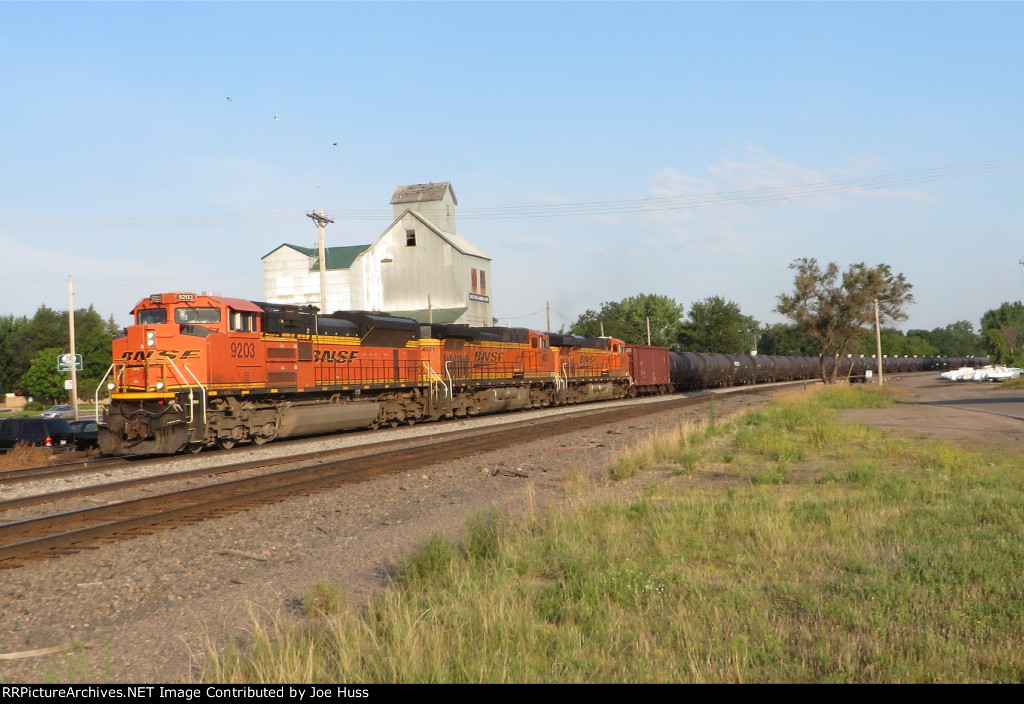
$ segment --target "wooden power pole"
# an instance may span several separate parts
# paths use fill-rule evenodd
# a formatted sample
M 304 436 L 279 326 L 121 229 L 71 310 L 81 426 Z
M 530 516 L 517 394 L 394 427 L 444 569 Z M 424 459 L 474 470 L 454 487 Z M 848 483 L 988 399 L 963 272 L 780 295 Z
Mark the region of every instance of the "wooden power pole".
M 324 216 L 322 208 L 315 213 L 309 213 L 306 215 L 316 222 L 318 229 L 318 244 L 321 304 L 320 309 L 320 313 L 327 313 L 326 272 L 327 265 L 325 251 L 325 226 L 329 223 L 333 224 L 333 220 Z

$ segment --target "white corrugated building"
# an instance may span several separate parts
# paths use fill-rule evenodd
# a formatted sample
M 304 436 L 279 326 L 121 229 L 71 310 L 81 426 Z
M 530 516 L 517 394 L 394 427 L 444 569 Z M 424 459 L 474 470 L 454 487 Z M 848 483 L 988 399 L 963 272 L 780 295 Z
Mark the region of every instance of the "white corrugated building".
M 397 187 L 392 198 L 394 221 L 372 244 L 325 248 L 327 305 L 321 306 L 318 248 L 283 244 L 263 257 L 264 298 L 267 302 L 315 305 L 325 312 L 340 310 L 361 310 L 386 312 L 415 318 L 421 322 L 462 323 L 488 327 L 493 321 L 489 288 L 491 283 L 490 258 L 456 231 L 456 197 L 448 181 Z

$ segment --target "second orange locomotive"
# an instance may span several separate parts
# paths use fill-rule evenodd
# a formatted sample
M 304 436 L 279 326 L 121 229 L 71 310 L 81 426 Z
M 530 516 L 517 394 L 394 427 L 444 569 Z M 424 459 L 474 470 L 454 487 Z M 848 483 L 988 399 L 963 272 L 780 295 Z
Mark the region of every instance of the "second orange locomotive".
M 617 398 L 631 393 L 629 363 L 623 341 L 548 334 L 522 328 L 476 328 L 458 325 L 422 325 L 411 319 L 361 312 L 318 313 L 316 308 L 254 302 L 233 298 L 178 292 L 151 295 L 133 308 L 133 323 L 113 345 L 109 409 L 99 435 L 103 454 L 167 454 L 216 446 L 227 448 L 241 442 L 260 444 L 278 437 L 420 421 Z

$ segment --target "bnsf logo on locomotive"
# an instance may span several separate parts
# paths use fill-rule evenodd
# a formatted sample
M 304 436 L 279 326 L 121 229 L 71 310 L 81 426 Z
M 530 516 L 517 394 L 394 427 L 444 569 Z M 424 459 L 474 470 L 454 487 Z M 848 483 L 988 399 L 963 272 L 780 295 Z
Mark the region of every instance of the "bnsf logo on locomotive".
M 492 363 L 501 361 L 502 353 L 498 351 L 477 351 L 475 354 L 474 361 L 479 363 L 481 362 Z
M 314 350 L 314 363 L 331 363 L 340 364 L 349 363 L 357 360 L 359 352 L 358 350 L 342 350 L 338 351 L 326 350 L 318 350 Z
M 126 352 L 121 355 L 122 361 L 150 361 L 155 358 L 159 360 L 190 359 L 199 357 L 201 350 L 196 349 L 182 351 L 176 350 L 157 350 Z

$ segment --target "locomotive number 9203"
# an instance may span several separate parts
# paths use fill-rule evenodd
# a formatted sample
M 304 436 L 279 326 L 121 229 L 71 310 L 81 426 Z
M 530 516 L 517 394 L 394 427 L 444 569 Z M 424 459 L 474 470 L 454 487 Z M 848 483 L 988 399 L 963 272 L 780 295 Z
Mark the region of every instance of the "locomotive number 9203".
M 255 343 L 232 342 L 230 346 L 230 353 L 232 358 L 254 358 L 256 355 L 256 347 Z

